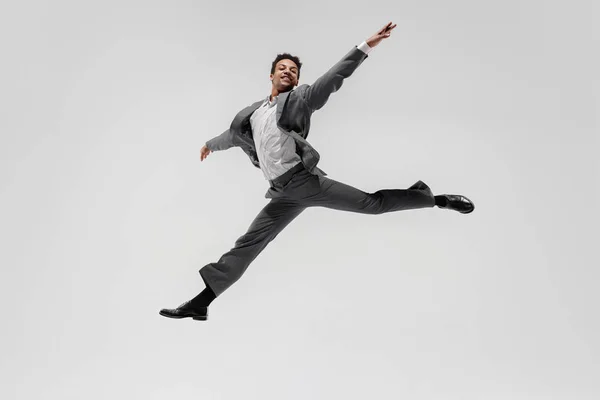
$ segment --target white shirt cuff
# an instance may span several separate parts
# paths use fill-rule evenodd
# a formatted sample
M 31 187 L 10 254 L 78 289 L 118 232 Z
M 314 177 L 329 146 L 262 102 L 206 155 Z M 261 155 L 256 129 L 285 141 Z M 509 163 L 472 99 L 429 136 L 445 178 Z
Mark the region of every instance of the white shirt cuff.
M 369 53 L 373 48 L 369 46 L 366 42 L 367 41 L 363 41 L 360 45 L 357 46 L 357 48 L 366 54 L 370 54 Z

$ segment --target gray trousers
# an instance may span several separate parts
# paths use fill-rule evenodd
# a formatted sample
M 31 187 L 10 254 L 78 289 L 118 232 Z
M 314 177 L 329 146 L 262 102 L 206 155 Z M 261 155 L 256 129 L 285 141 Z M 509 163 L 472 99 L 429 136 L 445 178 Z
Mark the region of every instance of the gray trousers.
M 247 232 L 236 241 L 233 249 L 222 255 L 218 262 L 208 264 L 198 271 L 206 284 L 218 297 L 242 276 L 250 264 L 275 237 L 306 208 L 318 206 L 339 210 L 368 214 L 379 214 L 403 210 L 433 207 L 435 202 L 433 194 L 427 185 L 420 181 L 407 189 L 389 189 L 368 193 L 323 176 L 314 175 L 305 169 L 301 169 L 281 183 L 272 183 L 266 197 L 272 199 L 259 213 L 251 224 Z

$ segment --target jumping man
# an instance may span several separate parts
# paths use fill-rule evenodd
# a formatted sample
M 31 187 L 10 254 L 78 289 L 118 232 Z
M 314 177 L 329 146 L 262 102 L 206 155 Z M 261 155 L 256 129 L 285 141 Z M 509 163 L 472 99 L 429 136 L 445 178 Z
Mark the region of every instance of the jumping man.
M 245 234 L 236 241 L 234 247 L 216 262 L 207 264 L 199 271 L 206 288 L 195 297 L 174 309 L 162 309 L 159 314 L 171 318 L 192 318 L 196 320 L 207 320 L 209 304 L 240 278 L 251 263 L 272 240 L 307 207 L 325 207 L 333 209 L 366 214 L 378 214 L 436 206 L 466 214 L 474 211 L 474 204 L 464 196 L 446 194 L 435 196 L 427 185 L 420 180 L 407 189 L 379 190 L 373 193 L 368 193 L 326 177 L 326 173 L 317 167 L 320 158 L 319 154 L 306 139 L 309 132 L 311 115 L 325 105 L 331 94 L 337 91 L 367 57 L 369 52 L 383 40 L 389 37 L 396 25 L 390 22 L 368 39 L 352 49 L 337 63 L 311 85 L 298 85 L 302 63 L 299 58 L 288 53 L 278 54 L 271 66 L 270 77 L 272 84 L 270 95 L 241 110 L 235 117 L 227 130 L 207 142 L 200 151 L 200 161 L 204 160 L 212 152 L 224 150 L 237 146 L 245 152 L 254 166 L 261 169 L 270 186 L 265 195 L 270 201 L 256 217 Z

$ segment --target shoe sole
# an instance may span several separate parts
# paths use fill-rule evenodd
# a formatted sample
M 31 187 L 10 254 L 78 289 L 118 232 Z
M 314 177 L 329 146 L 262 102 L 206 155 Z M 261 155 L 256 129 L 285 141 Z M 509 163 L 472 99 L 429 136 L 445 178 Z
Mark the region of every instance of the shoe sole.
M 196 317 L 190 316 L 175 316 L 164 314 L 159 311 L 159 315 L 169 318 L 175 319 L 192 318 L 193 320 L 206 321 L 208 318 L 208 316 L 194 316 Z

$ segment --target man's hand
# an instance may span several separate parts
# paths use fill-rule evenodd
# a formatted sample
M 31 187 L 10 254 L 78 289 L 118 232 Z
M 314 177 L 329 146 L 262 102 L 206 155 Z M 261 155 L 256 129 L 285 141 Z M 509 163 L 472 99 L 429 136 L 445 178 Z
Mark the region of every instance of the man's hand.
M 370 47 L 374 47 L 378 45 L 383 39 L 389 37 L 391 33 L 391 32 L 396 26 L 396 24 L 392 24 L 392 22 L 390 22 L 387 24 L 381 29 L 367 40 L 366 42 Z
M 205 145 L 201 148 L 200 153 L 200 160 L 203 161 L 211 152 L 211 150 Z

